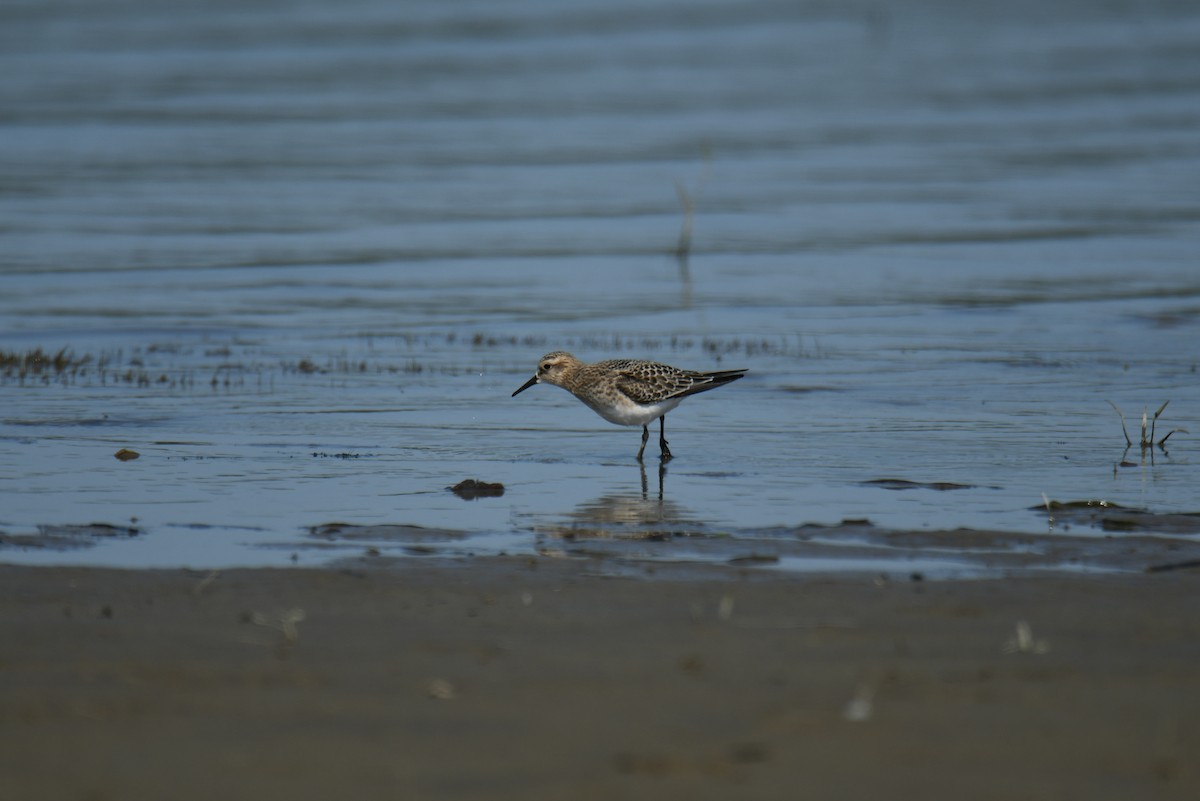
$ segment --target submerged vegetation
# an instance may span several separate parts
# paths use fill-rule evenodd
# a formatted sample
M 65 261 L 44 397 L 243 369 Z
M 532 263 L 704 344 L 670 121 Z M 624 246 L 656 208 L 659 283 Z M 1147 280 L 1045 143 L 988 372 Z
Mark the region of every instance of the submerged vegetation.
M 0 372 L 6 378 L 16 378 L 21 381 L 34 377 L 57 377 L 77 375 L 93 358 L 89 355 L 77 358 L 72 351 L 65 347 L 51 354 L 38 347 L 22 353 L 14 351 L 0 350 Z
M 188 391 L 198 388 L 272 390 L 277 377 L 288 376 L 322 379 L 377 376 L 458 375 L 487 372 L 494 363 L 494 350 L 510 351 L 522 362 L 551 349 L 571 349 L 595 359 L 623 356 L 692 359 L 697 367 L 727 358 L 821 358 L 824 354 L 819 342 L 798 335 L 772 338 L 738 337 L 639 336 L 601 334 L 561 337 L 449 331 L 393 334 L 366 331 L 356 338 L 367 345 L 339 353 L 307 354 L 281 358 L 264 358 L 256 343 L 179 345 L 151 343 L 128 350 L 118 349 L 79 354 L 68 346 L 54 351 L 38 347 L 22 351 L 0 349 L 0 385 L 15 383 L 20 386 L 124 386 Z
M 1143 410 L 1139 443 L 1139 447 L 1143 453 L 1148 450 L 1152 450 L 1155 445 L 1165 453 L 1166 449 L 1165 444 L 1172 435 L 1178 433 L 1189 433 L 1187 429 L 1179 428 L 1172 429 L 1159 439 L 1156 440 L 1156 428 L 1157 422 L 1170 401 L 1166 400 L 1150 417 L 1146 409 Z M 1127 450 L 1134 445 L 1130 437 L 1126 427 L 1125 417 L 1122 411 L 1111 401 L 1107 402 L 1119 415 Z
M 188 380 L 184 377 L 171 375 L 169 371 L 157 372 L 148 371 L 139 355 L 126 359 L 122 351 L 77 355 L 69 347 L 63 347 L 52 354 L 39 347 L 22 352 L 0 349 L 0 383 L 15 380 L 19 385 L 34 384 L 48 385 L 52 383 L 68 385 L 90 380 L 100 384 L 123 384 L 144 387 L 159 384 L 175 386 Z
M 627 355 L 637 357 L 649 357 L 655 353 L 686 354 L 690 352 L 702 352 L 705 358 L 719 358 L 726 355 L 814 358 L 821 356 L 821 348 L 814 342 L 812 347 L 806 347 L 801 335 L 785 337 L 694 337 L 674 335 L 668 336 L 623 336 L 619 334 L 547 338 L 485 335 L 477 332 L 471 339 L 472 348 L 521 348 L 540 352 L 556 348 L 580 352 L 587 355 L 588 360 Z

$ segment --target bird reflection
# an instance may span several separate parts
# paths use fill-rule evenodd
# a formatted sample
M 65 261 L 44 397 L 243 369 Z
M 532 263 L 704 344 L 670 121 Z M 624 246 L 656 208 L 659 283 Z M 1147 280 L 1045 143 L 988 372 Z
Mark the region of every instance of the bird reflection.
M 639 463 L 641 486 L 641 495 L 629 493 L 611 493 L 581 504 L 570 515 L 570 524 L 558 533 L 567 537 L 594 537 L 628 539 L 643 539 L 669 536 L 682 524 L 690 523 L 691 519 L 686 510 L 665 498 L 666 463 L 660 463 L 657 469 L 658 475 L 657 495 L 652 498 L 645 464 Z
M 658 501 L 664 501 L 664 489 L 665 477 L 667 470 L 667 461 L 660 461 L 658 468 Z M 647 501 L 648 497 L 648 483 L 646 470 L 644 464 L 639 461 L 642 499 Z

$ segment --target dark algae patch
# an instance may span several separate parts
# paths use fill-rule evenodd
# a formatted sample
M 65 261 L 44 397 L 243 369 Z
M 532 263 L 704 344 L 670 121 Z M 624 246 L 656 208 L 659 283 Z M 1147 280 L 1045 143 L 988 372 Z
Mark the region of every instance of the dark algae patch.
M 1111 532 L 1153 532 L 1178 535 L 1190 535 L 1200 533 L 1200 512 L 1170 513 L 1158 513 L 1143 509 L 1123 506 L 1104 500 L 1085 499 L 1070 501 L 1050 500 L 1043 504 L 1031 507 L 1031 511 L 1040 512 L 1049 516 L 1052 524 L 1083 525 Z
M 975 485 L 963 484 L 951 482 L 916 482 L 903 479 L 887 478 L 882 478 L 860 482 L 866 486 L 873 486 L 890 490 L 928 489 L 938 491 L 949 491 L 963 489 L 974 489 Z
M 456 539 L 465 536 L 463 532 L 404 524 L 359 525 L 339 522 L 332 522 L 309 527 L 309 535 L 315 539 L 346 542 L 376 541 L 387 542 L 405 542 L 414 540 L 427 541 L 442 541 Z
M 467 500 L 473 500 L 485 497 L 500 497 L 504 495 L 505 489 L 504 485 L 498 482 L 494 483 L 485 482 L 474 479 L 466 479 L 451 487 L 447 488 L 460 498 Z

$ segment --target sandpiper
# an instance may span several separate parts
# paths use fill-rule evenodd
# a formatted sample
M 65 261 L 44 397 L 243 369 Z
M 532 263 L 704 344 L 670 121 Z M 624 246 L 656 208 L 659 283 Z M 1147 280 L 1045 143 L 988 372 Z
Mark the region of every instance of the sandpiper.
M 568 352 L 554 351 L 541 358 L 535 375 L 513 393 L 513 397 L 537 383 L 548 383 L 567 390 L 606 420 L 615 424 L 643 427 L 642 442 L 636 458 L 641 461 L 649 437 L 648 424 L 659 418 L 661 459 L 666 461 L 672 458 L 665 435 L 665 415 L 676 407 L 684 397 L 709 390 L 743 377 L 746 369 L 700 372 L 681 369 L 651 361 L 631 359 L 617 359 L 585 364 Z

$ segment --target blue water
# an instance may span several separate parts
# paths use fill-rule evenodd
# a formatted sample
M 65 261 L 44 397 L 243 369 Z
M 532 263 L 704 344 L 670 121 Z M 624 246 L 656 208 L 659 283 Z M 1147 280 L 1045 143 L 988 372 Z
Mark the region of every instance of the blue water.
M 69 351 L 88 360 L 77 372 L 0 375 L 0 532 L 31 536 L 38 526 L 136 522 L 143 536 L 76 550 L 0 547 L 3 561 L 143 565 L 311 564 L 362 551 L 364 544 L 316 542 L 307 529 L 328 522 L 411 525 L 472 534 L 436 545 L 451 552 L 542 553 L 558 549 L 563 531 L 595 523 L 619 535 L 667 529 L 739 543 L 756 530 L 866 519 L 881 527 L 1046 532 L 1041 500 L 1102 499 L 1159 513 L 1200 511 L 1196 440 L 1200 435 L 1200 10 L 1187 3 L 946 4 L 664 3 L 131 3 L 5 3 L 0 20 L 0 352 Z M 588 359 L 644 356 L 695 369 L 749 367 L 746 380 L 687 401 L 667 418 L 674 459 L 659 482 L 657 459 L 634 462 L 640 432 L 610 426 L 560 390 L 542 386 L 510 399 L 544 352 L 558 348 Z M 1158 434 L 1178 428 L 1165 450 L 1125 452 L 1116 403 L 1136 440 L 1142 412 L 1169 400 Z M 463 501 L 444 489 L 467 477 L 505 484 L 504 497 Z M 966 484 L 955 491 L 881 489 L 876 479 Z M 633 507 L 622 521 L 599 520 L 599 508 Z M 112 458 L 120 447 L 140 452 L 135 462 Z

